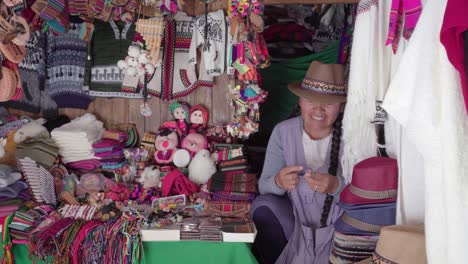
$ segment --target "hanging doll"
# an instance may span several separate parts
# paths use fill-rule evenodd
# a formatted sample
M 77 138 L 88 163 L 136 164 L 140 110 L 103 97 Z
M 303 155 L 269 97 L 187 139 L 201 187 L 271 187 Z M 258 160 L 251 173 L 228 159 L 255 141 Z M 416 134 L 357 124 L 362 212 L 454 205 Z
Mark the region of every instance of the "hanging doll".
M 156 151 L 154 155 L 154 158 L 157 164 L 162 165 L 167 165 L 171 163 L 175 152 L 179 143 L 179 139 L 177 133 L 169 128 L 164 128 L 157 134 L 155 144 Z
M 208 111 L 201 105 L 194 105 L 190 110 L 190 120 L 189 118 L 190 124 L 190 128 L 189 132 L 192 133 L 197 133 L 204 134 L 205 131 L 207 127 L 208 119 Z
M 175 119 L 175 123 L 173 128 L 176 129 L 180 137 L 185 137 L 188 133 L 188 129 L 189 115 L 190 107 L 188 104 L 180 102 L 174 102 L 170 105 L 169 110 L 171 114 L 172 114 Z M 172 122 L 165 122 L 169 125 L 172 125 Z

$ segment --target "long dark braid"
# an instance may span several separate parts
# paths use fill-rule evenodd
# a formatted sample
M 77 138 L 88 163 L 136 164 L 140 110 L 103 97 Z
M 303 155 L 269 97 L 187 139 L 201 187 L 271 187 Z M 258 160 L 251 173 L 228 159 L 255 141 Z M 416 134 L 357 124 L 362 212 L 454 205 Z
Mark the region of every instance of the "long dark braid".
M 333 129 L 332 143 L 330 155 L 330 165 L 328 171 L 329 175 L 337 176 L 337 172 L 339 160 L 340 145 L 341 143 L 342 125 L 343 113 L 340 113 L 337 119 L 334 124 Z M 333 200 L 333 195 L 327 194 L 323 207 L 322 212 L 320 223 L 321 227 L 325 227 L 327 223 L 328 218 Z

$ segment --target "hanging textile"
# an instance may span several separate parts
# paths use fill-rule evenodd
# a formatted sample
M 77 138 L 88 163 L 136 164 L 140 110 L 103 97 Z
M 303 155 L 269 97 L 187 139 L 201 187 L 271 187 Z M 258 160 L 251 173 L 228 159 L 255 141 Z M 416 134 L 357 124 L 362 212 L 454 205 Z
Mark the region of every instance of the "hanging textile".
M 168 19 L 166 22 L 166 27 L 164 31 L 163 46 L 161 61 L 161 66 L 157 67 L 153 77 L 148 83 L 148 93 L 166 101 L 185 96 L 201 86 L 209 87 L 213 87 L 213 78 L 205 74 L 206 72 L 203 61 L 201 61 L 199 78 L 196 77 L 195 65 L 187 63 L 189 57 L 188 55 L 193 32 L 193 19 L 184 13 L 180 12 L 175 15 L 174 19 Z
M 465 57 L 465 52 L 463 34 L 468 28 L 468 16 L 466 16 L 466 10 L 468 10 L 468 2 L 461 0 L 449 0 L 444 15 L 444 19 L 440 36 L 440 39 L 446 50 L 448 58 L 453 65 L 459 72 L 461 80 L 465 106 L 468 113 L 468 90 L 467 75 L 466 71 L 467 69 Z M 464 34 L 468 36 L 468 32 Z
M 189 54 L 189 64 L 197 64 L 197 48 L 202 45 L 207 46 L 202 48 L 201 54 L 201 58 L 204 62 L 206 74 L 210 76 L 217 76 L 223 74 L 226 69 L 226 58 L 231 34 L 229 34 L 230 28 L 227 24 L 223 9 L 207 14 L 205 19 L 204 15 L 194 18 L 194 31 L 192 37 Z M 208 22 L 208 26 L 204 25 Z
M 414 144 L 424 160 L 424 171 L 413 175 L 402 175 L 402 177 L 418 177 L 425 186 L 425 211 L 426 249 L 429 263 L 456 263 L 465 258 L 465 248 L 468 243 L 468 229 L 466 225 L 468 218 L 468 194 L 466 190 L 468 186 L 468 165 L 466 161 L 468 157 L 468 118 L 465 112 L 461 92 L 461 84 L 455 70 L 449 61 L 443 46 L 439 40 L 439 36 L 447 0 L 428 0 L 424 7 L 419 23 L 415 30 L 402 58 L 398 69 L 390 85 L 382 107 L 401 124 L 404 129 L 405 136 Z M 402 194 L 412 196 L 411 192 Z
M 401 35 L 408 40 L 413 32 L 419 18 L 422 9 L 421 0 L 392 0 L 391 10 L 390 15 L 389 30 L 387 38 L 386 45 L 392 44 L 393 53 L 396 53 L 400 39 Z
M 372 122 L 377 118 L 377 101 L 382 101 L 389 83 L 392 69 L 398 58 L 392 57 L 392 49 L 385 45 L 387 34 L 390 9 L 390 1 L 364 0 L 359 3 L 357 10 L 351 53 L 350 72 L 348 86 L 348 92 L 346 108 L 344 113 L 343 126 L 344 154 L 342 159 L 343 175 L 346 181 L 350 181 L 353 166 L 360 161 L 376 155 L 377 144 L 375 126 Z M 392 144 L 387 139 L 387 145 Z
M 46 52 L 47 60 L 47 70 L 46 89 L 59 108 L 70 108 L 87 109 L 93 98 L 88 95 L 87 91 L 83 90 L 85 66 L 86 64 L 87 42 L 80 39 L 80 31 L 82 23 L 70 23 L 70 29 L 67 33 L 56 35 L 50 32 L 47 33 L 47 48 Z
M 118 60 L 127 56 L 127 51 L 132 42 L 133 37 L 135 33 L 135 27 L 134 23 L 125 23 L 121 21 L 117 22 L 111 20 L 107 22 L 97 20 L 93 22 L 95 27 L 89 49 L 86 81 L 88 86 L 90 95 L 98 97 L 113 97 L 136 98 L 144 98 L 138 93 L 126 93 L 121 91 L 123 76 L 117 65 Z

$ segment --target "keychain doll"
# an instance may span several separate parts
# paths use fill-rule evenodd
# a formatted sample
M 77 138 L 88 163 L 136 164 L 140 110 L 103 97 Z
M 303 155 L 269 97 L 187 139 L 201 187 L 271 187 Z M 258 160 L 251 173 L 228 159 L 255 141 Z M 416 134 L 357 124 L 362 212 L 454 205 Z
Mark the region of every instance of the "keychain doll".
M 205 131 L 207 127 L 208 119 L 208 111 L 201 105 L 194 105 L 190 110 L 190 128 L 189 132 L 192 133 L 197 133 L 204 134 Z
M 190 107 L 188 104 L 180 102 L 174 102 L 170 105 L 169 110 L 171 114 L 172 114 L 175 119 L 175 127 L 173 128 L 177 129 L 177 131 L 180 137 L 185 137 L 188 133 L 188 129 L 189 115 Z

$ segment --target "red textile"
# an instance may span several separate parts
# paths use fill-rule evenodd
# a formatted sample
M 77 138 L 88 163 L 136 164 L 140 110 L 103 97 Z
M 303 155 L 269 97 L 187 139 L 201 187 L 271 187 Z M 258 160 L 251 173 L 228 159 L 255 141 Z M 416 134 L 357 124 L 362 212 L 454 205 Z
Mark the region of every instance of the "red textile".
M 468 16 L 465 14 L 468 9 L 468 1 L 464 0 L 448 0 L 444 16 L 440 37 L 441 42 L 445 47 L 447 54 L 449 60 L 458 71 L 460 75 L 466 111 L 468 112 L 468 93 L 467 76 L 465 75 L 466 69 L 463 34 L 468 28 Z
M 187 196 L 192 196 L 200 188 L 192 182 L 181 172 L 177 168 L 168 173 L 162 180 L 162 196 L 164 197 L 176 195 L 180 194 L 184 194 Z

